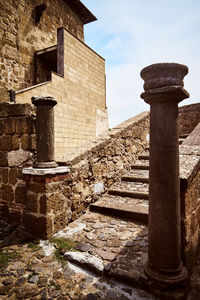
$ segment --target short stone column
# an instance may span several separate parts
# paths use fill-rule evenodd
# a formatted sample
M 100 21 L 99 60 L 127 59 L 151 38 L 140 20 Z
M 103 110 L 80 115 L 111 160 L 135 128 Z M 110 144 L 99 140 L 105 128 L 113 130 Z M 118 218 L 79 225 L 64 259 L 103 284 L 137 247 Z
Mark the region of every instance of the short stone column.
M 36 161 L 33 166 L 35 168 L 51 168 L 58 167 L 54 160 L 54 106 L 58 103 L 55 99 L 51 97 L 32 97 L 32 103 L 37 107 L 36 122 L 36 135 L 37 153 L 37 157 Z
M 187 269 L 182 265 L 181 258 L 181 243 L 180 220 L 180 190 L 179 167 L 178 121 L 178 103 L 190 96 L 183 88 L 183 78 L 188 72 L 187 66 L 173 63 L 161 63 L 148 66 L 141 71 L 141 77 L 145 80 L 144 87 L 145 92 L 141 94 L 141 98 L 150 105 L 150 165 L 149 176 L 150 180 L 149 185 L 149 233 L 148 262 L 145 269 L 145 273 L 151 281 L 159 287 L 175 285 L 184 281 L 187 277 Z

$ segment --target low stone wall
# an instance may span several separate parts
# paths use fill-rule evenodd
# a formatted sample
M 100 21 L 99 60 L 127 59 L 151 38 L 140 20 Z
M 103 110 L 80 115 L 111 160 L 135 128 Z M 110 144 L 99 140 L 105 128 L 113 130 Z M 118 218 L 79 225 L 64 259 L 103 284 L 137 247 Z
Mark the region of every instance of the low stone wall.
M 132 118 L 99 136 L 71 153 L 66 153 L 58 162 L 60 166 L 59 168 L 43 171 L 32 168 L 36 148 L 35 141 L 35 111 L 32 105 L 28 104 L 22 104 L 0 103 L 0 212 L 2 219 L 10 223 L 16 223 L 24 226 L 29 231 L 43 238 L 47 238 L 51 236 L 59 230 L 64 228 L 69 221 L 74 219 L 88 207 L 88 205 L 96 199 L 96 195 L 105 192 L 110 185 L 119 180 L 121 175 L 130 168 L 131 164 L 137 159 L 139 153 L 144 149 L 148 142 L 146 138 L 149 131 L 149 113 L 146 112 Z
M 182 241 L 182 256 L 185 263 L 189 270 L 191 270 L 199 253 L 200 239 L 200 174 L 200 145 L 195 145 L 191 142 L 198 140 L 194 137 L 196 136 L 196 132 L 200 130 L 200 124 L 198 124 L 199 130 L 196 128 L 180 147 L 180 173 L 181 195 L 181 219 Z
M 180 134 L 187 134 L 192 132 L 192 131 L 197 125 L 200 121 L 200 103 L 194 103 L 196 104 L 187 105 L 179 107 L 179 130 Z
M 25 194 L 26 190 L 25 183 L 23 179 L 22 171 L 23 167 L 31 165 L 34 157 L 36 145 L 35 142 L 35 135 L 34 116 L 35 112 L 33 107 L 28 104 L 19 104 L 1 103 L 0 106 L 0 213 L 2 218 L 10 223 L 16 223 L 20 224 L 22 215 L 25 208 Z
M 148 142 L 146 138 L 149 131 L 149 112 L 144 112 L 122 123 L 91 141 L 76 149 L 71 153 L 67 153 L 57 162 L 61 165 L 65 165 L 70 167 L 71 177 L 72 180 L 68 187 L 71 204 L 72 214 L 73 221 L 81 211 L 82 212 L 90 203 L 95 201 L 97 194 L 105 192 L 113 183 L 119 180 L 122 174 L 128 171 L 137 158 L 139 153 L 147 146 Z

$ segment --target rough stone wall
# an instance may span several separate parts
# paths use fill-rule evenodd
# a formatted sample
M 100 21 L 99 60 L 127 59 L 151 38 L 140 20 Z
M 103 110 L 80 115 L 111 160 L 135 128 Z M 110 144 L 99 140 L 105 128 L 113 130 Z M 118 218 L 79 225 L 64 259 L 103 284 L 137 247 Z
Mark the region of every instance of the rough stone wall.
M 197 125 L 200 121 L 200 103 L 196 103 L 196 104 L 187 105 L 179 107 L 179 133 L 182 134 L 187 134 L 192 132 L 192 131 Z
M 76 219 L 79 213 L 83 211 L 89 204 L 95 201 L 98 193 L 104 192 L 115 182 L 119 180 L 122 174 L 129 170 L 131 166 L 148 143 L 146 138 L 149 131 L 149 112 L 145 112 L 132 118 L 108 131 L 91 141 L 86 143 L 71 153 L 66 153 L 58 163 L 61 165 L 66 165 L 70 167 L 71 177 L 71 182 L 68 187 L 68 197 L 70 197 L 72 215 L 72 219 Z
M 85 142 L 95 137 L 96 137 L 96 124 L 98 124 L 97 120 L 101 111 L 104 116 L 104 126 L 100 125 L 103 129 L 108 128 L 107 114 L 107 110 L 105 106 L 105 61 L 91 49 L 71 34 L 66 30 L 64 30 L 64 78 L 52 72 L 52 79 L 50 82 L 24 90 L 23 90 L 16 94 L 16 101 L 19 103 L 31 103 L 31 96 L 53 96 L 58 102 L 55 108 L 55 154 L 57 158 L 67 151 L 71 151 L 74 147 L 78 147 Z
M 36 0 L 0 0 L 0 73 L 0 101 L 4 101 L 8 99 L 8 95 L 7 90 L 11 89 L 18 90 L 35 84 L 34 52 L 53 45 L 57 44 L 57 28 L 64 26 L 77 37 L 83 41 L 84 39 L 83 24 L 78 16 L 61 0 L 50 0 L 46 1 Z M 45 2 L 46 4 L 46 9 L 43 14 L 39 23 L 35 25 L 34 16 L 34 8 L 38 5 Z
M 182 256 L 185 264 L 191 271 L 194 264 L 199 253 L 200 239 L 200 146 L 194 146 L 184 145 L 180 147 L 180 176 L 181 198 L 181 218 L 182 240 Z
M 70 165 L 70 171 L 63 171 L 63 167 L 56 168 L 55 173 L 35 174 L 37 170 L 32 168 L 34 174 L 26 173 L 27 167 L 31 167 L 35 153 L 35 111 L 32 105 L 28 104 L 22 104 L 0 103 L 0 214 L 3 219 L 10 223 L 22 224 L 31 232 L 43 238 L 49 237 L 59 230 L 64 228 L 71 219 L 74 219 L 87 208 L 89 204 L 95 200 L 98 193 L 102 193 L 119 178 L 131 165 L 137 158 L 138 154 L 142 151 L 147 144 L 146 136 L 149 130 L 149 113 L 144 113 L 132 118 L 101 135 L 97 138 L 77 149 L 74 153 L 66 154 L 57 162 L 63 166 Z
M 24 174 L 23 178 L 26 183 L 26 207 L 23 214 L 22 219 L 22 224 L 29 232 L 42 238 L 47 238 L 51 237 L 54 233 L 66 227 L 67 223 L 71 220 L 71 205 L 68 194 L 68 185 L 71 181 L 71 177 L 68 172 L 58 173 L 58 170 L 56 170 L 57 174 L 53 174 L 52 175 L 50 171 L 49 174 L 39 175 Z
M 25 208 L 25 200 L 26 184 L 23 179 L 22 172 L 23 167 L 32 165 L 33 158 L 35 150 L 35 130 L 33 114 L 35 113 L 33 108 L 28 104 L 22 104 L 24 105 L 17 104 L 1 103 L 0 106 L 0 209 L 1 217 L 5 219 L 6 221 L 16 223 L 21 223 L 21 219 L 22 213 Z

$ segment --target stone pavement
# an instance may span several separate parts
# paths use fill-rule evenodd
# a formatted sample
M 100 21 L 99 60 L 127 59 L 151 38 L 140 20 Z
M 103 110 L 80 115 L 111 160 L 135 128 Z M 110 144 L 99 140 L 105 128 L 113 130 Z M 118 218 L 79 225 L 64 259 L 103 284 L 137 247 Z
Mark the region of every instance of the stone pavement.
M 51 241 L 38 241 L 38 243 L 33 243 L 33 237 L 16 227 L 7 226 L 2 222 L 0 232 L 1 240 L 0 263 L 0 299 L 68 299 L 83 299 L 88 300 L 103 299 L 115 299 L 119 300 L 138 299 L 157 299 L 146 292 L 131 287 L 130 285 L 120 283 L 113 279 L 109 278 L 108 274 L 126 278 L 137 277 L 141 269 L 146 258 L 147 242 L 147 232 L 145 226 L 140 230 L 137 224 L 120 220 L 105 216 L 101 216 L 95 213 L 88 212 L 78 220 L 72 223 L 66 229 L 61 232 Z M 56 240 L 62 237 L 78 242 L 73 244 L 76 251 L 66 251 L 66 249 L 59 249 L 63 259 L 59 259 L 54 253 L 57 249 Z M 133 248 L 137 251 L 134 260 L 134 266 L 131 261 Z M 76 263 L 67 263 L 63 256 Z M 2 258 L 8 258 L 7 262 Z
M 107 299 L 125 300 L 132 299 L 133 300 L 162 299 L 154 297 L 141 289 L 134 288 L 134 286 L 139 286 L 137 280 L 142 269 L 147 256 L 147 227 L 136 223 L 102 215 L 88 211 L 78 220 L 73 222 L 64 230 L 60 232 L 51 240 L 34 242 L 34 239 L 20 228 L 0 223 L 0 244 L 1 248 L 0 253 L 0 299 L 31 299 L 86 300 Z M 200 293 L 200 260 L 197 260 L 196 266 L 190 281 L 190 292 L 184 299 L 191 300 L 195 300 L 199 299 Z M 64 239 L 73 239 L 73 247 L 72 251 L 64 248 L 59 248 L 55 241 Z M 60 251 L 61 257 L 57 256 L 55 251 Z

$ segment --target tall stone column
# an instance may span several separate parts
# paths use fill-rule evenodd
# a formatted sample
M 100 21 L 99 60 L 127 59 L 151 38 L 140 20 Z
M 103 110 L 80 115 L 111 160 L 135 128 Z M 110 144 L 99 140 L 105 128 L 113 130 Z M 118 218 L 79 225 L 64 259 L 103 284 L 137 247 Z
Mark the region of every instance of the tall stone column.
M 155 283 L 161 286 L 175 285 L 184 281 L 187 276 L 187 269 L 182 265 L 181 256 L 180 208 L 180 191 L 179 168 L 178 118 L 178 103 L 190 96 L 183 88 L 183 78 L 188 72 L 187 66 L 173 63 L 161 63 L 148 66 L 141 71 L 141 77 L 145 80 L 144 87 L 145 92 L 141 94 L 141 98 L 150 105 L 150 144 L 149 195 L 149 234 L 148 261 L 145 270 L 146 275 Z
M 32 103 L 37 107 L 36 120 L 36 135 L 37 153 L 37 157 L 36 161 L 33 166 L 35 168 L 54 168 L 58 166 L 54 160 L 54 106 L 58 103 L 55 99 L 51 97 L 32 97 Z

